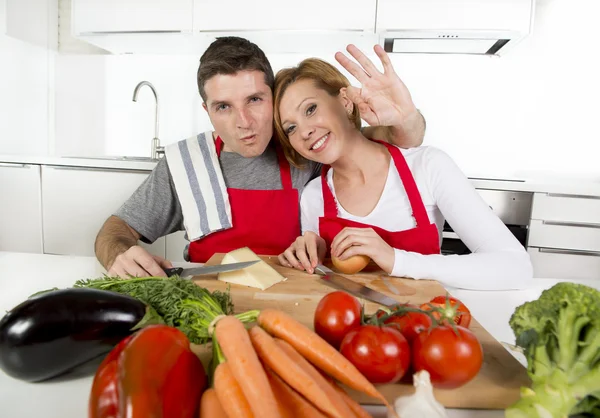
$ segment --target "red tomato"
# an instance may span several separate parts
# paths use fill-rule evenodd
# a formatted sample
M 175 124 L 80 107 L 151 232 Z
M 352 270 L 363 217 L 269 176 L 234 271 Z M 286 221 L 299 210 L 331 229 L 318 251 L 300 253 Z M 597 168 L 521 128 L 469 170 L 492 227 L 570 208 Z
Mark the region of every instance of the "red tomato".
M 456 331 L 450 326 L 446 325 L 432 328 L 431 330 L 420 333 L 415 340 L 412 347 L 412 358 L 415 371 L 426 369 L 430 374 L 433 386 L 440 388 L 455 388 L 463 385 L 476 376 L 482 366 L 483 358 L 483 352 L 482 347 L 474 334 L 466 328 L 456 325 Z
M 314 329 L 316 333 L 338 350 L 342 340 L 348 332 L 360 326 L 361 322 L 361 306 L 358 299 L 342 291 L 335 291 L 324 296 L 320 301 L 316 309 L 314 319 Z
M 442 316 L 445 318 L 453 320 L 457 325 L 468 328 L 471 322 L 472 317 L 468 308 L 459 300 L 452 297 L 448 297 L 449 307 L 447 307 L 446 300 L 446 296 L 436 296 L 428 303 L 421 305 L 421 310 L 430 310 L 431 306 L 430 305 L 444 309 Z M 432 314 L 439 319 L 440 317 L 439 313 L 436 312 Z
M 364 325 L 348 333 L 342 342 L 340 351 L 371 383 L 381 384 L 398 382 L 410 367 L 410 347 L 405 337 L 397 330 L 392 327 L 383 327 L 372 325 Z
M 432 320 L 427 314 L 416 312 L 408 312 L 403 314 L 394 315 L 385 320 L 384 323 L 392 325 L 400 331 L 410 344 L 412 344 L 412 342 L 421 331 L 429 329 L 432 325 Z M 386 313 L 383 311 L 377 311 L 377 317 L 380 318 Z M 402 305 L 403 306 L 418 309 L 418 307 L 410 304 Z

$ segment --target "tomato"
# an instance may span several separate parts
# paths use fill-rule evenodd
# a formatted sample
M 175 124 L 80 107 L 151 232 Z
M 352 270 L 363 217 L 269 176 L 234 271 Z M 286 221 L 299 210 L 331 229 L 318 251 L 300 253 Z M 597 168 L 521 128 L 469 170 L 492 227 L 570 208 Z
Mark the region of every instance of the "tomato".
M 411 344 L 418 334 L 424 330 L 429 329 L 432 325 L 432 320 L 428 314 L 416 312 L 405 312 L 407 313 L 394 315 L 385 320 L 384 323 L 394 326 L 400 331 L 410 344 Z M 377 317 L 380 318 L 386 313 L 383 311 L 377 311 Z M 418 306 L 407 304 L 405 305 L 401 305 L 411 308 L 418 309 Z
M 468 308 L 458 299 L 452 297 L 448 297 L 448 304 L 447 306 L 446 296 L 436 296 L 428 303 L 422 304 L 420 308 L 423 310 L 430 310 L 431 306 L 430 305 L 444 309 L 442 316 L 445 318 L 453 320 L 456 325 L 462 326 L 468 328 L 471 322 L 472 317 Z M 440 318 L 440 314 L 434 311 L 433 315 L 438 319 Z
M 405 337 L 396 329 L 386 326 L 364 325 L 348 333 L 342 342 L 340 351 L 370 382 L 378 384 L 391 383 L 396 383 L 404 376 L 410 365 L 410 347 Z
M 338 350 L 342 340 L 347 333 L 361 325 L 361 306 L 358 299 L 342 291 L 336 291 L 328 294 L 321 299 L 316 309 L 314 319 L 314 329 L 316 333 Z
M 426 370 L 430 373 L 432 385 L 439 388 L 455 388 L 463 385 L 475 377 L 481 368 L 483 360 L 483 352 L 482 347 L 476 337 L 469 329 L 455 325 L 456 331 L 448 324 L 430 329 L 419 334 L 412 345 L 412 358 L 415 371 Z

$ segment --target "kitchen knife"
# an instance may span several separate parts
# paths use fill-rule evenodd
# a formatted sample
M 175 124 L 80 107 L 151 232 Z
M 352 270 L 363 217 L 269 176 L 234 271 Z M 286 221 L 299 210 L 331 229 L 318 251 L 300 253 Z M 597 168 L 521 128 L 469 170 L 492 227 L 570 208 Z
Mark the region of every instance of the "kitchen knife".
M 315 273 L 318 274 L 323 281 L 332 286 L 345 291 L 358 297 L 363 298 L 390 308 L 401 304 L 400 302 L 384 294 L 369 288 L 363 285 L 338 274 L 337 274 L 330 269 L 322 265 L 318 265 L 315 269 Z
M 168 277 L 175 275 L 179 275 L 180 277 L 184 277 L 201 275 L 205 275 L 224 272 L 231 271 L 239 270 L 250 266 L 262 260 L 252 260 L 252 261 L 224 264 L 213 266 L 205 266 L 190 268 L 174 267 L 176 268 L 168 268 L 164 270 Z

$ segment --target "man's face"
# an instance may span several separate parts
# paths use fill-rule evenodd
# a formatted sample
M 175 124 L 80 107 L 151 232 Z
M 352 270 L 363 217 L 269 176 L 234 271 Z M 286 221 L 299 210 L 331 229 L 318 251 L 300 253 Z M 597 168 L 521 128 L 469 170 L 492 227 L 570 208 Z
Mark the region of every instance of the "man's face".
M 231 75 L 215 75 L 206 82 L 204 87 L 207 99 L 203 106 L 207 112 L 216 132 L 224 142 L 224 151 L 235 152 L 245 157 L 255 157 L 261 155 L 265 150 L 273 134 L 273 111 L 272 92 L 269 86 L 265 84 L 263 71 L 241 71 Z

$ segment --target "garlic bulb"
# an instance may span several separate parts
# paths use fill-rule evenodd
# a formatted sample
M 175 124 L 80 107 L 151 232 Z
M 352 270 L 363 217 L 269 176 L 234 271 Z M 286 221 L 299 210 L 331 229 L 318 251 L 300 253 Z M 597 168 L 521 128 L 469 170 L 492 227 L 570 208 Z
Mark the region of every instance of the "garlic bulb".
M 422 370 L 413 375 L 413 381 L 416 391 L 413 395 L 400 397 L 395 401 L 394 406 L 395 410 L 399 417 L 404 418 L 448 418 L 444 406 L 437 401 L 433 394 L 433 388 L 430 381 L 430 375 L 426 370 Z M 388 418 L 392 418 L 392 414 L 388 412 Z

